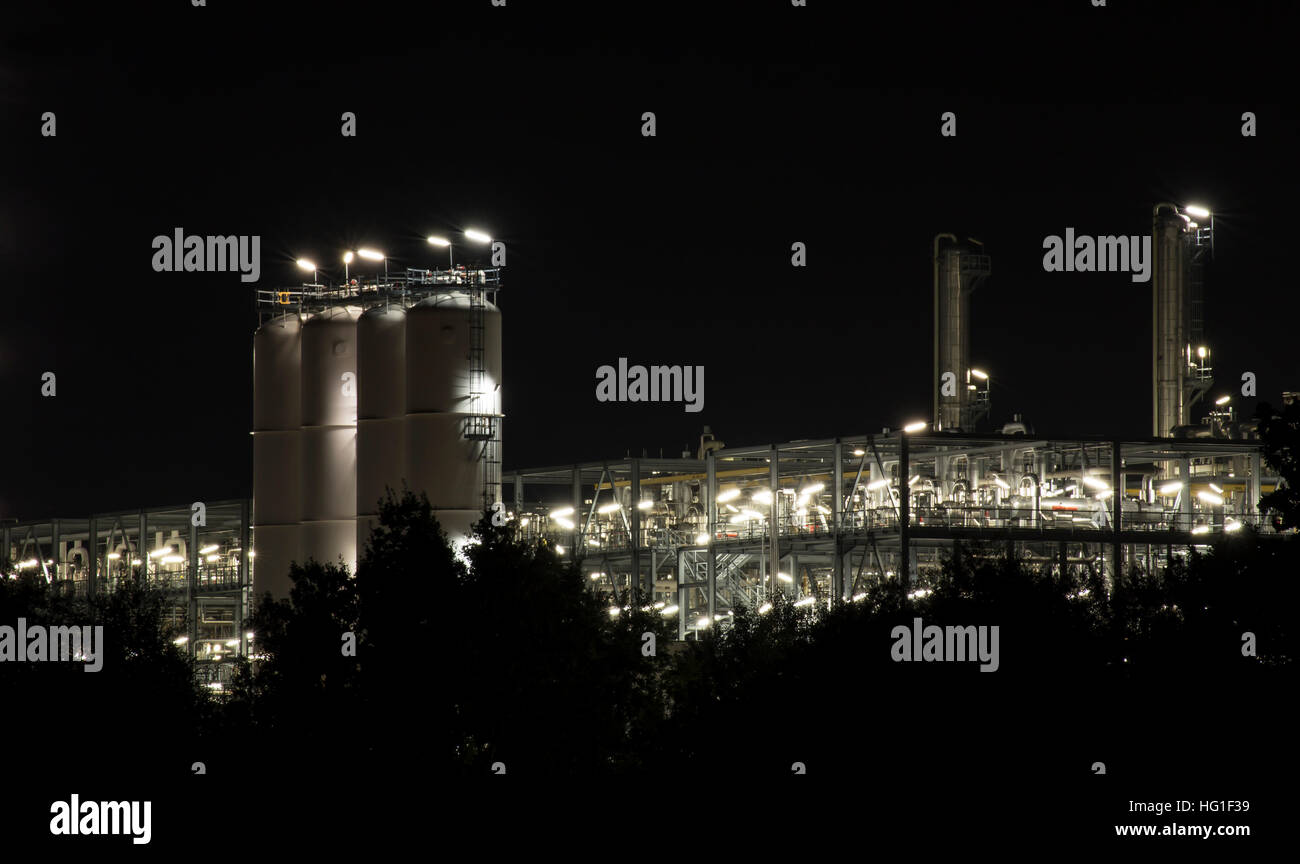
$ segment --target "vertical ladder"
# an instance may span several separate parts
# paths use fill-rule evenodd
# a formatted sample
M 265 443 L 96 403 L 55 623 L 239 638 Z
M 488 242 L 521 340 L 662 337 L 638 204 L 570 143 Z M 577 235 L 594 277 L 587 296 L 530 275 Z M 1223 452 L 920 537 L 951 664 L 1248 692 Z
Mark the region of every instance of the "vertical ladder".
M 495 416 L 484 408 L 490 403 L 491 394 L 487 393 L 484 286 L 476 271 L 466 271 L 467 289 L 470 304 L 471 368 L 470 394 L 471 398 L 470 414 L 466 422 L 465 437 L 470 440 L 483 442 L 478 457 L 481 467 L 482 491 L 482 509 L 490 509 L 498 496 L 500 464 L 498 427 Z

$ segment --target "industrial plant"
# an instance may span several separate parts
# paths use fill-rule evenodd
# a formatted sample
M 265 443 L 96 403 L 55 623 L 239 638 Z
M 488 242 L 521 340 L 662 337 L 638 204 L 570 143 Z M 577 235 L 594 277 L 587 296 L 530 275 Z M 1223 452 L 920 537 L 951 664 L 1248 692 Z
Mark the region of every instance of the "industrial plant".
M 543 542 L 579 566 L 592 589 L 615 597 L 608 614 L 619 615 L 633 602 L 652 605 L 675 622 L 682 640 L 723 625 L 742 607 L 765 612 L 781 595 L 804 607 L 857 601 L 888 579 L 921 593 L 958 541 L 986 540 L 1064 573 L 1090 570 L 1108 580 L 1123 567 L 1159 570 L 1199 545 L 1250 526 L 1271 535 L 1255 505 L 1280 482 L 1265 472 L 1254 422 L 1237 418 L 1229 396 L 1209 401 L 1214 379 L 1204 320 L 1206 269 L 1213 256 L 1213 216 L 1205 209 L 1161 203 L 1152 210 L 1152 437 L 1141 439 L 1036 437 L 1022 418 L 990 428 L 990 371 L 971 367 L 970 307 L 993 273 L 990 255 L 979 241 L 941 233 L 933 241 L 933 414 L 904 426 L 828 439 L 727 446 L 706 427 L 696 450 L 676 457 L 629 457 L 502 472 L 502 269 L 405 269 L 283 289 L 256 291 L 259 325 L 253 337 L 253 493 L 251 501 L 205 502 L 201 521 L 192 505 L 5 525 L 3 540 L 14 573 L 33 567 L 70 591 L 94 594 L 135 569 L 176 591 L 175 620 L 196 657 L 210 662 L 212 685 L 221 687 L 223 660 L 257 654 L 256 637 L 242 626 L 256 597 L 288 595 L 290 561 L 341 561 L 354 571 L 386 487 L 426 492 L 440 522 L 456 542 L 464 542 L 483 512 L 502 500 L 520 536 Z M 378 252 L 360 256 L 388 265 Z

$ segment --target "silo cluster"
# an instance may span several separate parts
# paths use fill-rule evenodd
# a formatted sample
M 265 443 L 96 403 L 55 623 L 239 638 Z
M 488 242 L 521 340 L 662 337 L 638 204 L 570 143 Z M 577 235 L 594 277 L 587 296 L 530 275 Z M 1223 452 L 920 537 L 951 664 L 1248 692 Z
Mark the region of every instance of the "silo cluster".
M 379 503 L 387 487 L 400 494 L 403 486 L 427 494 L 440 523 L 454 541 L 464 538 L 499 495 L 499 454 L 502 376 L 500 311 L 493 303 L 462 290 L 438 290 L 408 305 L 387 298 L 369 306 L 336 304 L 310 312 L 291 312 L 264 323 L 254 337 L 254 592 L 284 597 L 290 592 L 289 565 L 292 560 L 344 561 L 353 573 L 378 518 Z

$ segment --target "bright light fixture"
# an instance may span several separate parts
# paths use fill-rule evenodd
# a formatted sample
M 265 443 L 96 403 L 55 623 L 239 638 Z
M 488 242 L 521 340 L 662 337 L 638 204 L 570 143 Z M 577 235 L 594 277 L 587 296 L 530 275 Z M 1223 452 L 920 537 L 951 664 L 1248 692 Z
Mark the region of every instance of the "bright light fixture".
M 1220 406 L 1226 404 L 1230 401 L 1231 397 L 1230 395 L 1225 395 L 1216 400 L 1215 404 Z
M 348 251 L 343 255 L 343 259 L 344 263 L 350 264 L 354 259 L 354 252 Z
M 385 257 L 382 253 L 376 250 L 368 249 L 357 249 L 357 255 L 368 260 L 375 261 L 383 261 Z
M 973 376 L 981 380 L 988 380 L 988 374 L 978 369 L 971 369 L 970 371 Z
M 705 545 L 708 543 L 709 539 L 708 535 L 704 533 L 700 533 L 695 537 L 696 544 L 701 545 Z
M 451 245 L 450 241 L 442 237 L 434 236 L 430 236 L 426 238 L 429 244 L 441 247 L 447 247 Z
M 1223 499 L 1219 496 L 1207 491 L 1198 492 L 1198 497 L 1203 501 L 1212 505 L 1218 506 L 1223 504 Z
M 1207 208 L 1197 205 L 1188 205 L 1183 208 L 1188 214 L 1197 218 L 1204 219 L 1210 217 L 1210 212 Z
M 917 432 L 925 429 L 928 424 L 922 420 L 908 424 L 902 428 L 905 433 Z
M 674 604 L 665 607 L 661 610 L 661 614 L 667 616 L 676 614 L 679 610 L 678 605 Z
M 779 580 L 789 583 L 793 583 L 793 578 L 788 574 L 778 572 L 777 576 Z
M 1083 477 L 1083 483 L 1095 489 L 1104 489 L 1108 488 L 1108 484 L 1095 476 L 1088 475 Z
M 1161 485 L 1158 489 L 1159 493 L 1163 495 L 1170 495 L 1180 490 L 1183 485 L 1181 481 L 1173 481 Z
M 885 477 L 868 483 L 866 488 L 869 490 L 873 490 L 878 489 L 889 484 L 891 481 Z
M 612 503 L 604 505 L 598 508 L 598 513 L 605 515 L 618 511 L 622 507 L 621 503 L 613 502 Z
M 1221 495 L 1224 490 L 1219 486 L 1212 482 L 1208 484 L 1213 491 L 1217 494 Z
M 644 511 L 653 508 L 655 502 L 651 499 L 643 499 L 637 503 L 637 508 Z
M 719 493 L 716 500 L 720 503 L 726 503 L 740 497 L 741 493 L 740 489 L 734 487 Z
M 551 511 L 550 516 L 552 518 L 560 518 L 572 515 L 574 511 L 574 507 L 564 507 Z
M 818 493 L 824 489 L 824 483 L 818 482 L 805 487 L 800 491 L 799 495 L 810 495 Z
M 215 552 L 219 549 L 219 544 L 210 544 L 203 547 L 199 549 L 199 554 L 206 555 Z
M 773 607 L 770 602 L 766 602 L 759 607 L 758 612 L 760 614 L 765 614 L 770 611 Z
M 308 271 L 313 271 L 317 269 L 315 263 L 307 259 L 299 258 L 296 262 L 297 266 L 301 269 Z
M 479 243 L 490 243 L 492 239 L 488 234 L 474 229 L 468 229 L 463 233 L 466 238 Z
M 852 454 L 857 457 L 861 457 L 865 455 L 865 450 L 859 448 L 852 451 Z

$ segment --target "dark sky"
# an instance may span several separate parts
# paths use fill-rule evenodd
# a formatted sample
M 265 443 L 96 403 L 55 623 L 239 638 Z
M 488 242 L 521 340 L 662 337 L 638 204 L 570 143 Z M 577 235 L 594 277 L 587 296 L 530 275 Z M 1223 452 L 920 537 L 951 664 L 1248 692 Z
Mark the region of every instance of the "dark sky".
M 3 117 L 0 259 L 7 289 L 0 325 L 0 392 L 5 393 L 0 516 L 26 519 L 251 495 L 252 291 L 236 274 L 153 273 L 151 239 L 181 226 L 189 233 L 261 235 L 263 288 L 300 281 L 294 257 L 334 263 L 343 249 L 373 244 L 402 267 L 440 264 L 425 235 L 478 226 L 509 245 L 503 313 L 506 469 L 693 447 L 704 423 L 732 445 L 856 434 L 928 416 L 931 394 L 931 239 L 941 231 L 984 240 L 994 276 L 974 297 L 972 361 L 994 374 L 994 420 L 1021 411 L 1039 433 L 1146 436 L 1150 425 L 1150 287 L 1121 274 L 1043 273 L 1042 239 L 1072 226 L 1081 234 L 1148 234 L 1154 202 L 1204 203 L 1216 209 L 1217 255 L 1206 311 L 1221 392 L 1253 370 L 1263 400 L 1300 387 L 1294 330 L 1300 303 L 1290 263 L 1297 189 L 1295 104 L 1281 39 L 1293 31 L 1285 5 L 1157 4 L 1150 16 L 1087 4 L 919 6 L 843 19 L 825 3 L 671 4 L 447 3 L 418 12 L 404 5 L 302 5 L 284 18 L 215 0 L 200 10 L 184 2 L 57 12 L 9 22 L 0 69 Z M 594 370 L 623 356 L 633 362 L 705 366 L 705 411 L 688 415 L 679 404 L 597 404 Z M 940 113 L 957 112 L 957 139 L 938 136 Z M 1243 110 L 1259 115 L 1259 137 L 1238 134 Z M 658 137 L 640 137 L 640 114 L 657 112 Z M 41 112 L 57 113 L 57 138 L 39 136 Z M 792 242 L 807 243 L 809 267 L 790 267 Z M 358 137 L 339 135 L 341 112 L 357 113 Z M 57 397 L 40 397 L 42 372 L 57 373 Z

